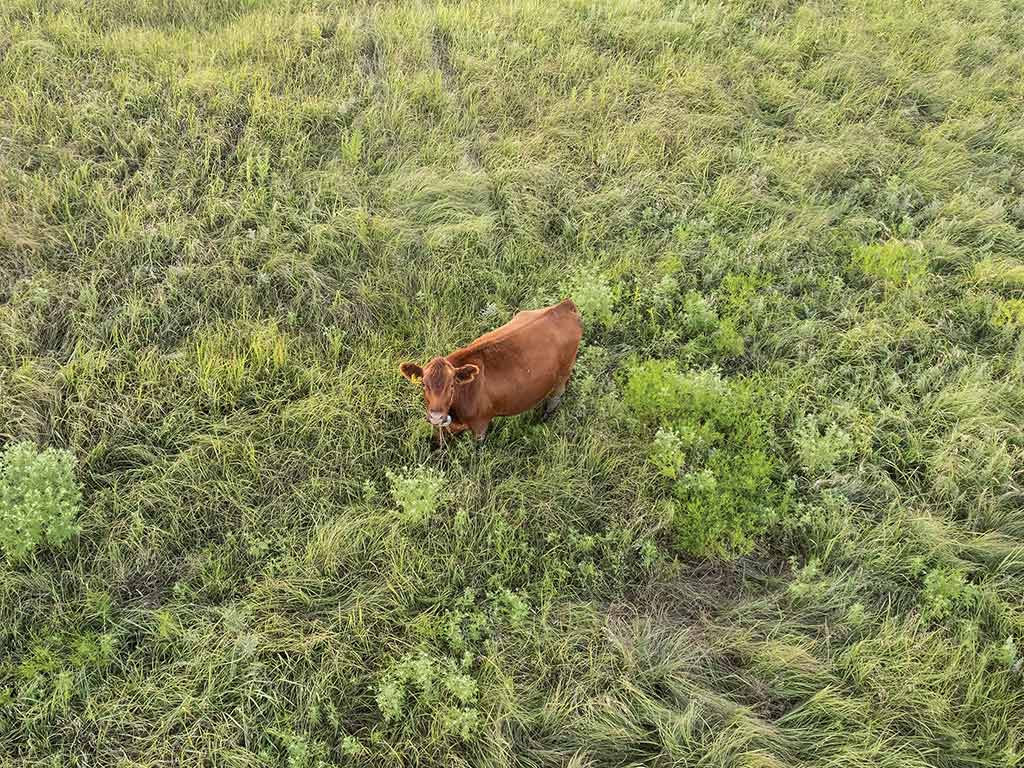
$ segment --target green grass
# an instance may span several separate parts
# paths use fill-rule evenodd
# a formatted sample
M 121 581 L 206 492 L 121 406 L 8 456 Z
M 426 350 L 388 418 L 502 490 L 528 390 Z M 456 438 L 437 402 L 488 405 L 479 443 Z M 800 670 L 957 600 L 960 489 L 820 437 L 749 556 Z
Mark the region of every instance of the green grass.
M 9 0 L 0 6 L 0 450 L 22 441 L 72 452 L 82 496 L 71 537 L 0 562 L 0 766 L 843 766 L 1011 768 L 1024 760 L 1024 202 L 1024 6 L 1022 2 L 703 2 L 335 3 L 328 0 L 160 1 Z M 561 411 L 543 426 L 527 417 L 504 420 L 479 456 L 465 440 L 432 455 L 418 393 L 397 374 L 400 361 L 445 353 L 526 309 L 572 294 L 586 310 L 584 347 Z M 684 384 L 721 378 L 711 418 L 630 386 L 630 372 L 671 359 Z M 743 497 L 744 530 L 730 529 L 733 499 Z M 760 493 L 789 500 L 751 510 Z

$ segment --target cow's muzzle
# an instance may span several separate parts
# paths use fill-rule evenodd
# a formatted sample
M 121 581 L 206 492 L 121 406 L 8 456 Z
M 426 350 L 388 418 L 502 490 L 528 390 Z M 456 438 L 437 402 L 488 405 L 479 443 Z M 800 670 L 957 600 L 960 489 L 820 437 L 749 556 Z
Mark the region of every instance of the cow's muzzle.
M 450 425 L 452 421 L 451 414 L 440 415 L 432 412 L 428 414 L 427 419 L 432 426 L 442 428 Z

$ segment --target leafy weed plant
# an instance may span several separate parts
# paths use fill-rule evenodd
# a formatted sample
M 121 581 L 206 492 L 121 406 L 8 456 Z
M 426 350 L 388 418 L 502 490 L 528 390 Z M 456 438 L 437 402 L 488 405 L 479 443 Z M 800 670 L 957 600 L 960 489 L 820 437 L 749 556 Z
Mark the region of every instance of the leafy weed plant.
M 726 382 L 715 369 L 697 373 L 681 373 L 673 361 L 650 361 L 631 368 L 625 390 L 625 401 L 630 410 L 646 423 L 658 425 L 652 458 L 660 473 L 674 479 L 671 491 L 675 506 L 673 529 L 676 545 L 694 554 L 740 554 L 752 548 L 755 536 L 786 510 L 787 496 L 780 477 L 780 468 L 770 454 L 766 423 L 758 413 L 750 389 L 741 382 Z M 688 472 L 678 473 L 685 464 Z
M 59 548 L 75 533 L 81 495 L 75 476 L 76 460 L 68 451 L 48 448 L 40 452 L 31 442 L 22 442 L 7 447 L 0 456 L 0 548 L 12 561 L 26 556 L 42 543 Z
M 427 518 L 437 509 L 441 492 L 444 485 L 444 477 L 436 470 L 422 465 L 411 470 L 406 468 L 399 472 L 386 470 L 386 476 L 391 486 L 391 495 L 410 522 L 419 522 Z

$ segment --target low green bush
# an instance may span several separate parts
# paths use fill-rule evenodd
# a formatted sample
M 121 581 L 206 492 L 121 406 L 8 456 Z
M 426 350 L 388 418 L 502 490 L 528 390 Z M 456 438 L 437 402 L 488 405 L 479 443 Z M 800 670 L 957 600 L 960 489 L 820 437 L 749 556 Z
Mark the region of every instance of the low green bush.
M 968 609 L 977 599 L 977 590 L 965 579 L 965 575 L 960 571 L 946 567 L 936 567 L 929 570 L 924 576 L 921 597 L 921 616 L 928 621 L 938 623 L 948 620 L 959 612 Z
M 793 440 L 802 470 L 812 476 L 826 472 L 850 459 L 853 451 L 853 439 L 850 434 L 834 423 L 822 425 L 815 416 L 807 416 L 798 424 L 793 436 Z
M 1018 299 L 1003 300 L 998 304 L 992 318 L 992 323 L 998 327 L 1020 327 L 1024 326 L 1024 300 Z
M 76 532 L 75 520 L 78 513 L 81 494 L 75 479 L 75 457 L 66 450 L 48 448 L 40 452 L 32 442 L 21 442 L 10 446 L 0 456 L 0 548 L 12 560 L 23 558 L 44 542 L 52 546 L 61 546 Z
M 660 474 L 670 478 L 670 492 L 675 511 L 672 524 L 676 546 L 693 554 L 737 555 L 750 550 L 755 538 L 788 504 L 788 493 L 779 480 L 780 468 L 769 450 L 766 424 L 758 412 L 749 387 L 743 381 L 727 382 L 715 368 L 699 372 L 680 372 L 675 361 L 650 360 L 631 368 L 625 390 L 626 405 L 649 429 L 656 429 L 651 457 Z
M 893 239 L 886 242 L 860 246 L 853 253 L 853 262 L 866 274 L 883 280 L 886 284 L 912 286 L 920 282 L 927 272 L 928 262 L 927 254 L 919 243 Z
M 1024 287 L 1024 265 L 1014 259 L 1003 257 L 996 257 L 988 256 L 975 264 L 973 270 L 973 277 L 979 284 L 1006 289 L 1019 289 Z
M 415 522 L 424 519 L 436 510 L 444 480 L 439 472 L 423 467 L 419 467 L 413 470 L 405 469 L 398 473 L 386 469 L 386 475 L 390 483 L 393 498 L 411 522 Z
M 440 658 L 422 651 L 406 654 L 387 669 L 377 691 L 376 701 L 382 716 L 386 722 L 396 721 L 416 710 L 432 715 L 445 733 L 452 734 L 465 741 L 473 737 L 479 725 L 479 713 L 474 707 L 477 700 L 477 681 L 467 673 L 467 660 L 457 662 L 450 658 Z
M 613 325 L 615 321 L 614 308 L 618 297 L 606 277 L 596 270 L 580 270 L 568 288 L 569 293 L 580 312 L 585 324 L 609 327 Z

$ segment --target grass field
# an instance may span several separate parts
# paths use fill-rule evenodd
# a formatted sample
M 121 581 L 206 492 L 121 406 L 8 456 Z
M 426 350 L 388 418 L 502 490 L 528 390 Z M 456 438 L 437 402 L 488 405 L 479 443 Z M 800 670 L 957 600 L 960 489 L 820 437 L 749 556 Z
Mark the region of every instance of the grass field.
M 342 3 L 312 0 L 6 0 L 0 7 L 0 449 L 6 449 L 7 494 L 61 488 L 72 517 L 40 542 L 4 522 L 0 560 L 0 766 L 660 766 L 1010 768 L 1024 759 L 1024 2 L 692 2 Z M 586 321 L 579 362 L 560 412 L 544 425 L 528 415 L 502 421 L 479 454 L 467 439 L 431 453 L 420 395 L 396 368 L 453 350 L 513 315 L 573 295 Z M 51 474 L 21 475 L 28 442 L 72 453 L 45 454 Z

